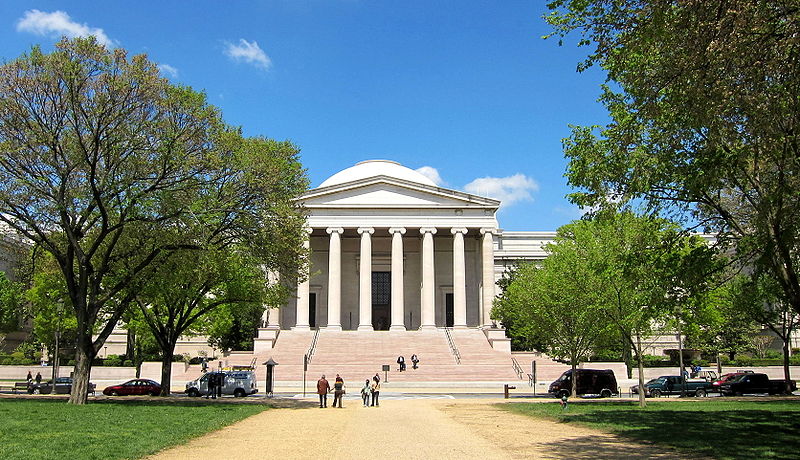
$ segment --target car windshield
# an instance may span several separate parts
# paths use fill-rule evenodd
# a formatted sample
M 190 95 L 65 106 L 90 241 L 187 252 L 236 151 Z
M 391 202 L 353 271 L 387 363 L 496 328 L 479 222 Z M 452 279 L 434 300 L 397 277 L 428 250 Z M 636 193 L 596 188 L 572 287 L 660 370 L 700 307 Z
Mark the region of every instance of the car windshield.
M 664 381 L 664 379 L 662 378 L 654 378 L 656 379 L 651 379 L 651 380 L 646 383 L 648 384 L 663 383 Z

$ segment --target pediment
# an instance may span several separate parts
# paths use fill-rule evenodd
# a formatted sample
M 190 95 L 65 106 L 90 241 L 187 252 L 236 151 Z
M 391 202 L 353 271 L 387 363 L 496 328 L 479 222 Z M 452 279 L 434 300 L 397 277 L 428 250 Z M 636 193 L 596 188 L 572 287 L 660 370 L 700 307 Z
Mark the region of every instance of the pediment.
M 468 194 L 462 192 L 405 181 L 395 178 L 382 176 L 328 187 L 313 189 L 298 199 L 308 208 L 322 208 L 326 207 L 347 208 L 387 208 L 398 207 L 407 208 L 452 207 L 457 208 L 474 207 L 496 209 L 500 205 L 499 201 Z

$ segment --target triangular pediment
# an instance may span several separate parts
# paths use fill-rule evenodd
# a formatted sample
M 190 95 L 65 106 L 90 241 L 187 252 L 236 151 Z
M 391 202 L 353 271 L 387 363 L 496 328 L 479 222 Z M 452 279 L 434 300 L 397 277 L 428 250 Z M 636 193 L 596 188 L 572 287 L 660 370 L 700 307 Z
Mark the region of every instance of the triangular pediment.
M 397 207 L 410 208 L 449 207 L 460 208 L 473 207 L 495 209 L 500 205 L 500 201 L 468 194 L 463 192 L 425 185 L 386 176 L 372 177 L 329 187 L 322 187 L 311 190 L 299 199 L 308 208 L 332 207 L 375 208 L 386 208 Z

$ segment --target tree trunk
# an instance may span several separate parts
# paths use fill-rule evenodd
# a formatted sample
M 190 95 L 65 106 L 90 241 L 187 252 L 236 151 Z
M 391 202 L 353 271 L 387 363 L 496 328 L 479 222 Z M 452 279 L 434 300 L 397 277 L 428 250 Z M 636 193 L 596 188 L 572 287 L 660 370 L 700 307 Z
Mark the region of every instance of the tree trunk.
M 170 396 L 171 380 L 171 368 L 174 354 L 175 344 L 176 343 L 172 342 L 165 347 L 166 349 L 162 350 L 162 359 L 161 382 L 161 396 Z
M 643 361 L 642 356 L 641 343 L 641 339 L 639 334 L 637 334 L 637 348 L 636 353 L 638 360 L 638 380 L 639 390 L 638 394 L 639 398 L 639 405 L 642 409 L 647 406 L 645 395 Z
M 783 341 L 783 362 L 785 385 L 785 390 L 786 394 L 791 394 L 790 359 L 790 342 L 789 338 L 792 333 L 788 333 Z
M 73 378 L 71 392 L 68 402 L 71 404 L 86 404 L 88 400 L 89 383 L 92 361 L 95 355 L 91 335 L 78 333 L 80 334 L 76 341 L 76 362 L 73 371 Z
M 571 386 L 571 396 L 576 398 L 577 394 L 577 365 L 574 359 L 572 362 Z
M 135 376 L 137 379 L 140 378 L 142 361 L 142 355 L 141 344 L 137 341 L 134 347 L 134 351 L 133 360 L 135 367 Z

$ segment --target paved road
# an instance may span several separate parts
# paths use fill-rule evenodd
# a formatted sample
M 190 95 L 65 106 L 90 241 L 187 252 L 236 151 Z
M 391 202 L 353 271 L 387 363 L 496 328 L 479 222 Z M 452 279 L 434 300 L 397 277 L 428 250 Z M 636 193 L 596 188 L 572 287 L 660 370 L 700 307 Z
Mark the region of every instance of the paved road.
M 534 419 L 506 412 L 493 406 L 497 401 L 426 399 L 397 399 L 384 401 L 379 408 L 363 408 L 358 401 L 347 399 L 343 409 L 304 406 L 266 411 L 221 430 L 196 439 L 185 445 L 166 450 L 150 458 L 159 460 L 236 459 L 391 459 L 504 459 L 559 458 L 583 459 L 652 458 L 675 459 L 681 457 L 672 451 L 632 444 L 614 436 L 583 428 Z

